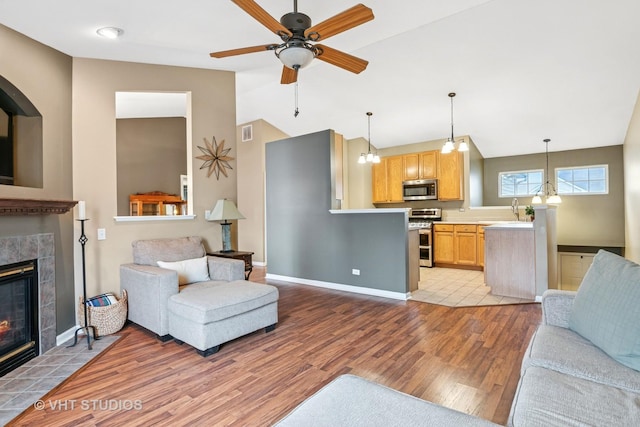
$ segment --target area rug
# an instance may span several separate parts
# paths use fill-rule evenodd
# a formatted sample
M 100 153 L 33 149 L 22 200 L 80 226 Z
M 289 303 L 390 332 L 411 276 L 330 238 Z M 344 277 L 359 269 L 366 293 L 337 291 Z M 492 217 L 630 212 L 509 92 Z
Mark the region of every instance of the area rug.
M 86 339 L 79 341 L 75 347 L 66 347 L 74 342 L 71 340 L 59 346 L 55 347 L 31 360 L 0 378 L 0 423 L 2 427 L 28 408 L 42 403 L 41 398 L 58 386 L 96 358 L 100 354 L 112 346 L 121 337 L 116 335 L 109 335 L 92 342 L 92 349 L 88 351 Z
M 484 284 L 484 275 L 482 271 L 442 268 L 421 268 L 420 280 L 418 290 L 411 292 L 411 300 L 453 307 L 461 307 L 518 304 L 535 303 L 534 300 L 497 296 L 491 294 L 491 288 Z

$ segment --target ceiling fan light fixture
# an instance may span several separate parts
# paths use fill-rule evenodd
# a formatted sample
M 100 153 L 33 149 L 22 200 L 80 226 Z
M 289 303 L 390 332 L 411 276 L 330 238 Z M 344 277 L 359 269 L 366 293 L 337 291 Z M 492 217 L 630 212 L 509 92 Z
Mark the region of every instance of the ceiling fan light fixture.
M 312 50 L 305 47 L 295 46 L 288 46 L 276 53 L 281 62 L 287 67 L 295 70 L 296 69 L 304 68 L 311 63 L 315 56 L 314 52 Z
M 112 39 L 116 39 L 120 37 L 124 32 L 124 30 L 116 27 L 102 27 L 104 28 L 100 28 L 95 32 L 99 35 L 105 38 Z

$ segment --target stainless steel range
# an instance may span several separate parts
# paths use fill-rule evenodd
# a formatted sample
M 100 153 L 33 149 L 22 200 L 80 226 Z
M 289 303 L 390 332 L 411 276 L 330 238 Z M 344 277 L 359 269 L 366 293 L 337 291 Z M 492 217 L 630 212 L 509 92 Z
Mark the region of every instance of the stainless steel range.
M 409 215 L 409 229 L 419 229 L 419 242 L 420 266 L 427 267 L 433 267 L 433 239 L 432 222 L 441 220 L 441 208 L 425 208 L 423 209 L 412 209 Z

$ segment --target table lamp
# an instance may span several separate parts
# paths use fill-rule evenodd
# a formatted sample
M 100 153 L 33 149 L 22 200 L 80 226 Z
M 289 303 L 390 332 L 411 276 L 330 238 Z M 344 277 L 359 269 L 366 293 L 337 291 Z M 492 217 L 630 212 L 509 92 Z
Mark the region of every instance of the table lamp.
M 217 201 L 215 206 L 206 219 L 209 221 L 221 221 L 222 233 L 222 252 L 233 252 L 231 245 L 231 229 L 230 231 L 231 224 L 228 220 L 246 219 L 238 210 L 233 201 L 226 199 L 222 199 Z

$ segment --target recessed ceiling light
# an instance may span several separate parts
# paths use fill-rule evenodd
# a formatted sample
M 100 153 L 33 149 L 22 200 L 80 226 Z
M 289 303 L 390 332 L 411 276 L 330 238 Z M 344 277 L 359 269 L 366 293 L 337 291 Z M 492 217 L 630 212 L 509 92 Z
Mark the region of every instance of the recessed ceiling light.
M 116 27 L 104 27 L 97 30 L 97 34 L 103 37 L 110 39 L 116 39 L 121 36 L 124 32 L 125 31 L 121 29 Z

